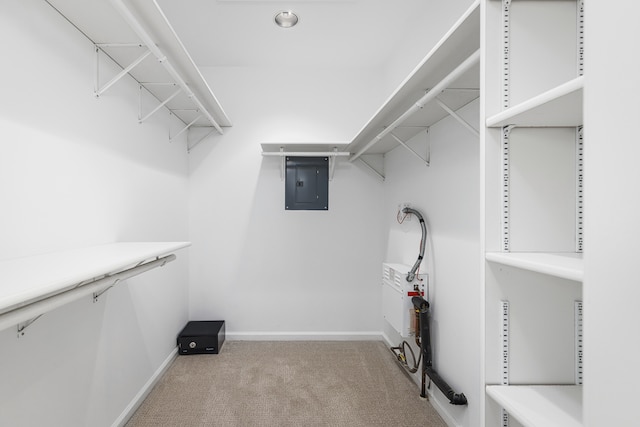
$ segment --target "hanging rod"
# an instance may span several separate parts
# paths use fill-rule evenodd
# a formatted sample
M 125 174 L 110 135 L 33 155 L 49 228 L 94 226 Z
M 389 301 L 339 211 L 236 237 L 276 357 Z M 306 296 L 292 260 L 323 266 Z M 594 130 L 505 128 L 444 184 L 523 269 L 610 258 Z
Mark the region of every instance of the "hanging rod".
M 154 268 L 163 266 L 167 263 L 176 259 L 176 255 L 171 254 L 122 271 L 87 283 L 61 293 L 31 303 L 0 314 L 0 331 L 16 325 L 35 319 L 45 313 L 85 296 L 100 292 L 110 287 L 116 282 L 124 280 L 142 273 Z
M 406 120 L 417 111 L 433 100 L 453 82 L 478 63 L 480 59 L 480 51 L 478 49 L 446 76 L 404 113 L 382 131 L 374 138 L 354 155 L 348 160 L 351 162 L 355 161 L 363 154 L 387 135 L 402 124 Z
M 148 48 L 190 99 L 195 103 L 198 108 L 206 117 L 220 134 L 224 134 L 223 130 L 207 109 L 191 90 L 189 86 L 183 79 L 151 37 L 125 4 L 123 0 L 111 0 L 112 4 Z

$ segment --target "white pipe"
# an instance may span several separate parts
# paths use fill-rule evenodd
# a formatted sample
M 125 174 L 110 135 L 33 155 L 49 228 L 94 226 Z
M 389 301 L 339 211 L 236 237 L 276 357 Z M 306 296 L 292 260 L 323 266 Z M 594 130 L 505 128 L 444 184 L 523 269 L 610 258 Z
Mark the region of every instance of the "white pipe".
M 89 283 L 29 304 L 15 309 L 0 315 L 0 330 L 3 330 L 39 316 L 85 296 L 103 291 L 118 282 L 142 273 L 176 259 L 176 255 L 172 254 L 140 265 Z
M 450 73 L 446 76 L 404 113 L 388 126 L 353 156 L 348 160 L 351 162 L 355 161 L 363 154 L 388 134 L 403 123 L 409 117 L 433 100 L 453 82 L 478 63 L 480 59 L 480 49 L 472 54 Z
M 188 85 L 181 77 L 158 46 L 125 4 L 123 0 L 111 0 L 112 4 L 134 31 L 141 38 L 143 42 L 151 51 L 158 60 L 165 68 L 169 74 L 184 91 L 191 100 L 195 103 L 199 110 L 203 112 L 207 118 L 220 134 L 225 133 L 205 107 L 191 90 Z
M 348 156 L 352 153 L 346 152 L 262 152 L 262 156 L 276 156 L 283 157 L 287 156 L 308 157 L 316 157 L 325 156 L 329 157 L 334 156 Z

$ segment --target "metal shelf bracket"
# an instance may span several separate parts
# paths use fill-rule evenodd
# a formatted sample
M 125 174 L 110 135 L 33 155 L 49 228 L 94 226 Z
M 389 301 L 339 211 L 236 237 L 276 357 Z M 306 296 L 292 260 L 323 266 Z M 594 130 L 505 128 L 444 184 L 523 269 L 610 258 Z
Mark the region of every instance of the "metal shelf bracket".
M 106 44 L 95 44 L 96 59 L 95 66 L 95 82 L 94 93 L 96 97 L 100 96 L 107 90 L 138 65 L 152 53 L 148 48 L 136 59 L 132 63 L 125 67 L 108 82 L 104 86 L 100 87 L 100 66 L 99 62 L 100 52 L 104 47 L 131 47 L 140 48 L 144 47 L 143 45 L 130 43 L 121 44 L 111 43 Z
M 168 85 L 177 86 L 173 83 L 141 83 L 139 86 L 139 107 L 138 122 L 142 123 L 145 121 L 158 111 L 169 103 L 173 99 L 182 92 L 182 89 L 180 88 L 173 93 L 143 117 L 142 114 L 142 96 L 143 88 L 146 89 L 145 85 L 159 84 L 164 85 Z
M 435 100 L 438 105 L 450 115 L 459 122 L 474 135 L 479 138 L 479 132 L 470 124 L 452 109 L 445 104 L 439 97 L 436 97 Z
M 406 142 L 402 140 L 396 135 L 392 132 L 389 132 L 389 135 L 404 148 L 408 150 L 412 154 L 416 157 L 420 159 L 426 166 L 430 166 L 430 148 L 429 131 L 429 127 L 425 128 L 426 142 L 426 155 L 424 158 L 407 144 Z
M 19 338 L 25 335 L 25 333 L 26 329 L 30 326 L 42 316 L 43 315 L 39 315 L 35 317 L 27 320 L 23 322 L 17 324 L 17 337 Z

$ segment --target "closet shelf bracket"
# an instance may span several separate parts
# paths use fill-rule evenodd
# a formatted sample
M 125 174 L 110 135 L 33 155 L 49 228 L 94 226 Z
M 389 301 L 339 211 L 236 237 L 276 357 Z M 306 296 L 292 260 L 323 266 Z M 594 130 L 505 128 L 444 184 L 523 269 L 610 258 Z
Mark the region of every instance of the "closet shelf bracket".
M 437 104 L 451 116 L 464 126 L 468 130 L 475 136 L 479 138 L 479 132 L 470 124 L 465 120 L 456 112 L 448 106 L 438 97 L 436 97 L 435 100 Z
M 389 135 L 404 148 L 412 154 L 423 162 L 426 166 L 430 166 L 430 146 L 428 136 L 428 127 L 425 133 L 427 137 L 426 146 L 426 154 L 425 159 L 405 142 L 403 141 L 396 135 L 393 132 L 389 132 Z
M 42 314 L 39 315 L 34 317 L 26 320 L 24 322 L 18 323 L 16 327 L 17 329 L 17 337 L 19 338 L 25 335 L 25 333 L 26 329 L 30 326 L 42 316 Z
M 94 93 L 96 97 L 99 97 L 107 90 L 137 66 L 145 59 L 152 54 L 151 50 L 147 49 L 136 59 L 132 63 L 125 67 L 115 76 L 108 82 L 104 86 L 100 87 L 100 68 L 99 61 L 100 51 L 104 47 L 133 47 L 140 48 L 145 46 L 138 44 L 129 43 L 123 44 L 109 43 L 107 44 L 95 44 L 96 59 L 95 64 L 95 82 Z
M 385 181 L 385 177 L 384 173 L 378 170 L 369 163 L 361 156 L 358 159 L 364 166 L 380 178 L 383 182 Z
M 180 88 L 173 93 L 143 117 L 142 114 L 142 90 L 145 86 L 142 82 L 139 86 L 140 91 L 139 96 L 139 109 L 138 122 L 142 123 L 145 121 L 158 111 L 165 106 L 172 100 L 182 92 L 182 89 Z M 148 84 L 163 84 L 176 86 L 174 83 L 145 83 Z
M 170 131 L 169 134 L 169 141 L 171 142 L 177 137 L 186 131 L 196 123 L 199 119 L 203 117 L 203 116 L 204 115 L 200 114 L 198 116 L 189 123 L 177 133 L 176 134 L 172 136 Z

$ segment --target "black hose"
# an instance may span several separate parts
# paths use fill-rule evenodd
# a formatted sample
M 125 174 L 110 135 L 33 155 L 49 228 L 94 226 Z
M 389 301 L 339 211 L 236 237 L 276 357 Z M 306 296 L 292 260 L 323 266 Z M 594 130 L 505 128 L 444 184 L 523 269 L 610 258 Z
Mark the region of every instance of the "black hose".
M 415 279 L 416 273 L 424 256 L 426 243 L 427 233 L 425 222 L 420 212 L 411 208 L 407 207 L 402 210 L 403 213 L 416 215 L 419 221 L 421 226 L 422 236 L 419 255 L 416 261 L 410 270 L 407 274 L 406 279 L 407 282 L 411 282 Z
M 433 369 L 432 362 L 430 335 L 430 331 L 428 321 L 428 316 L 429 304 L 423 297 L 412 297 L 412 303 L 416 309 L 420 309 L 420 319 L 421 353 L 423 361 L 422 378 L 422 384 L 421 397 L 426 397 L 426 377 L 428 376 L 447 397 L 452 405 L 465 405 L 468 403 L 466 397 L 463 393 L 456 393 L 437 372 Z

